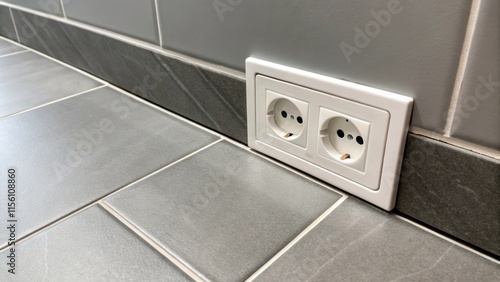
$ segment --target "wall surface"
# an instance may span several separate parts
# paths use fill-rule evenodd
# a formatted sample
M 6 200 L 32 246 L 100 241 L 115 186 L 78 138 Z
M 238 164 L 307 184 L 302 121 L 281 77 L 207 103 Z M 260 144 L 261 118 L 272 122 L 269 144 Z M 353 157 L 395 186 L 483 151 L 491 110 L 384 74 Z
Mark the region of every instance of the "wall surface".
M 115 0 L 71 0 L 65 2 L 65 13 L 68 18 L 76 20 L 121 33 L 133 37 L 156 44 L 160 44 L 159 37 L 154 0 L 131 1 Z
M 97 76 L 154 103 L 246 144 L 246 119 L 245 84 L 242 73 L 246 56 L 253 56 L 414 97 L 415 105 L 402 171 L 397 206 L 400 212 L 500 257 L 500 130 L 499 20 L 497 16 L 499 5 L 497 0 L 421 1 L 400 0 L 352 1 L 264 1 L 222 0 L 208 1 L 180 0 L 150 0 L 143 2 L 128 0 L 44 0 L 0 1 L 0 34 Z
M 455 137 L 495 149 L 500 149 L 500 131 L 482 128 L 500 128 L 500 87 L 492 82 L 486 92 L 477 96 L 475 90 L 482 81 L 478 77 L 495 82 L 500 80 L 498 64 L 500 58 L 499 37 L 490 37 L 500 29 L 497 14 L 499 2 L 494 0 L 482 0 L 472 43 L 464 41 L 468 24 L 474 26 L 476 19 L 470 24 L 471 0 L 445 1 L 421 0 L 332 1 L 328 0 L 310 1 L 291 0 L 268 1 L 263 0 L 245 1 L 150 0 L 146 1 L 126 0 L 6 0 L 5 2 L 65 17 L 116 32 L 239 70 L 244 72 L 244 62 L 247 57 L 252 56 L 414 97 L 415 105 L 411 122 L 413 126 Z M 456 76 L 463 48 L 472 45 L 469 57 L 463 61 L 468 64 L 464 76 Z
M 416 98 L 412 121 L 413 125 L 436 131 L 443 131 L 446 119 L 442 116 L 448 109 L 470 8 L 470 0 L 448 1 L 407 1 L 385 0 L 367 1 L 363 0 L 347 1 L 322 0 L 318 1 L 279 0 L 233 1 L 242 3 L 230 8 L 215 8 L 214 3 L 232 2 L 226 1 L 173 0 L 159 2 L 159 8 L 164 47 L 187 53 L 244 71 L 244 59 L 251 56 L 391 91 Z
M 500 1 L 496 0 L 483 0 L 480 9 L 476 29 L 474 34 L 470 53 L 462 89 L 455 111 L 451 135 L 456 137 L 474 142 L 500 150 L 500 30 Z

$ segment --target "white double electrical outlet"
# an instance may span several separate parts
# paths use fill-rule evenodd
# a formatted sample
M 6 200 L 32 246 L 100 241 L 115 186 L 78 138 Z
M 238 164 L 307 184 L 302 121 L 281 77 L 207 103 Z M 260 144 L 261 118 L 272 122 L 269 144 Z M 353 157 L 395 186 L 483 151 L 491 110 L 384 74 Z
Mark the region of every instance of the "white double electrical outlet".
M 250 147 L 287 163 L 387 210 L 391 210 L 394 206 L 398 184 L 401 161 L 413 102 L 412 98 L 325 76 L 324 76 L 249 57 L 246 61 L 247 89 L 248 143 Z

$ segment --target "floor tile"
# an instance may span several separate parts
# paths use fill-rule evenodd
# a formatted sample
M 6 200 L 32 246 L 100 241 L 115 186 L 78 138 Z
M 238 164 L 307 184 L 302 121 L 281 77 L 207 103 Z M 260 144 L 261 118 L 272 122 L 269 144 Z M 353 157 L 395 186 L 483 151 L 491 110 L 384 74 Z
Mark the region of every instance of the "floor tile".
M 200 124 L 229 136 L 243 143 L 247 143 L 246 106 L 246 85 L 243 79 L 205 68 L 177 58 L 167 56 L 118 40 L 58 21 L 44 18 L 22 11 L 13 11 L 18 29 L 24 29 L 37 36 L 26 36 L 21 33 L 21 42 L 30 47 L 90 73 L 173 112 L 188 118 Z M 45 25 L 36 25 L 40 21 L 44 21 Z
M 121 192 L 106 200 L 109 205 L 170 252 L 189 265 L 202 276 L 209 280 L 220 281 L 241 281 L 248 277 L 294 238 L 340 198 L 340 195 L 229 143 L 221 142 Z
M 500 256 L 500 160 L 485 156 L 441 142 L 409 133 L 406 145 L 406 152 L 401 173 L 396 209 L 403 213 L 492 253 Z
M 0 38 L 0 56 L 2 56 L 25 50 L 27 49 L 18 46 Z
M 499 265 L 466 250 L 384 212 L 383 212 L 350 197 L 310 232 L 259 276 L 255 281 L 441 281 L 500 281 L 500 269 Z
M 22 111 L 55 100 L 87 90 L 97 87 L 100 83 L 84 75 L 70 69 L 53 61 L 31 52 L 27 52 L 0 58 L 0 99 L 2 102 L 0 105 L 0 117 Z
M 20 244 L 16 245 L 16 260 L 15 275 L 6 271 L 11 268 L 3 263 L 0 277 L 0 281 L 161 281 L 192 281 L 189 277 L 158 252 L 129 230 L 101 207 L 94 206 L 35 236 Z M 4 251 L 1 255 L 4 259 L 10 252 Z
M 17 237 L 25 235 L 61 217 L 194 151 L 218 139 L 219 138 L 125 95 L 108 88 L 102 88 L 25 113 L 0 120 L 0 171 L 6 171 L 9 166 L 17 167 L 18 179 L 17 217 L 21 222 Z M 0 193 L 0 199 L 7 199 L 6 190 L 2 189 Z M 5 242 L 6 232 L 0 232 L 1 243 Z M 0 180 L 6 183 L 6 175 L 1 173 Z M 5 218 L 6 213 L 0 213 L 0 220 Z

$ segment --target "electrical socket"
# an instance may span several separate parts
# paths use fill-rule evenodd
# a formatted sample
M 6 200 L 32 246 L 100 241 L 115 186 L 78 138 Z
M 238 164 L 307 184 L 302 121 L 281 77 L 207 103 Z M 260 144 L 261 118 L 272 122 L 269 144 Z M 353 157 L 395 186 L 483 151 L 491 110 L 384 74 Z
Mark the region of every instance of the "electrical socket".
M 267 121 L 266 126 L 268 134 L 277 136 L 282 139 L 302 147 L 306 147 L 307 133 L 308 127 L 306 125 L 308 114 L 308 103 L 271 91 L 266 91 L 266 103 Z
M 318 154 L 328 159 L 331 159 L 364 172 L 367 152 L 367 144 L 369 144 L 369 135 L 370 123 L 326 108 L 320 107 L 319 125 L 320 127 L 319 133 L 320 137 L 318 144 Z
M 404 148 L 413 99 L 405 96 L 272 63 L 249 57 L 246 62 L 247 82 L 247 113 L 249 146 L 319 178 L 329 183 L 375 204 L 387 210 L 391 210 L 395 202 L 402 156 Z

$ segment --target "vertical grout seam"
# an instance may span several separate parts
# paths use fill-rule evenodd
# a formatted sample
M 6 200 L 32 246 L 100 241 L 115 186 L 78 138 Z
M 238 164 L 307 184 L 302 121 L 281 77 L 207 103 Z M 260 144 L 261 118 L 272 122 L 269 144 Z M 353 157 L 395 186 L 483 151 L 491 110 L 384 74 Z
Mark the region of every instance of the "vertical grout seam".
M 461 54 L 458 67 L 455 81 L 450 101 L 450 105 L 448 111 L 447 117 L 443 134 L 446 137 L 450 137 L 452 127 L 455 114 L 458 106 L 460 93 L 462 88 L 463 81 L 465 76 L 469 55 L 478 18 L 479 10 L 481 4 L 481 0 L 473 0 L 467 26 Z
M 158 4 L 158 0 L 154 0 L 155 10 L 155 14 L 156 16 L 159 40 L 159 46 L 162 47 L 163 47 L 162 36 L 161 28 L 161 24 L 159 14 Z
M 64 5 L 64 0 L 60 0 L 61 9 L 63 14 L 63 17 L 66 18 L 67 18 Z
M 16 33 L 17 41 L 18 42 L 20 42 L 20 38 L 19 35 L 15 21 L 13 14 L 12 9 L 10 6 L 9 9 L 11 17 L 14 27 L 15 33 Z

